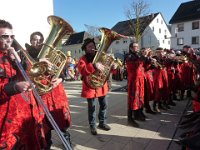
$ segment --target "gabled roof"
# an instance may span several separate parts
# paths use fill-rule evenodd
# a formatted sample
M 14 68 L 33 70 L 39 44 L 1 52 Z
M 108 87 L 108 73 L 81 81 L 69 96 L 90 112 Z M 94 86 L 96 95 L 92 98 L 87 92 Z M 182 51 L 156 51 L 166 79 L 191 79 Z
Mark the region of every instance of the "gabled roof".
M 177 10 L 169 22 L 171 24 L 182 22 L 189 21 L 193 20 L 200 19 L 200 1 L 198 0 L 193 0 L 195 1 L 191 1 L 183 3 L 179 6 Z
M 71 45 L 78 44 L 82 43 L 84 38 L 85 31 L 77 33 L 75 33 L 69 36 L 71 37 L 67 38 L 69 39 L 67 40 L 63 43 L 63 46 Z
M 170 33 L 171 33 L 171 25 L 167 25 L 167 27 Z
M 132 29 L 131 28 L 131 24 L 135 24 L 136 23 L 136 19 L 132 19 L 130 20 L 122 21 L 117 23 L 112 29 L 114 31 L 115 31 L 120 34 L 128 36 L 134 35 L 134 33 Z M 142 26 L 141 25 L 141 29 L 140 33 L 144 33 L 143 32 L 146 28 L 159 13 L 155 13 L 153 14 L 139 18 Z

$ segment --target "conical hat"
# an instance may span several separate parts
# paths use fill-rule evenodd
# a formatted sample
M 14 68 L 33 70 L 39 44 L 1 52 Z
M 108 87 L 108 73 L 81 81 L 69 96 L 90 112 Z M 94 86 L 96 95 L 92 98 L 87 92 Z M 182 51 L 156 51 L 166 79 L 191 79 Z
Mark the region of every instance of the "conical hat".
M 67 56 L 71 56 L 71 51 L 67 51 Z

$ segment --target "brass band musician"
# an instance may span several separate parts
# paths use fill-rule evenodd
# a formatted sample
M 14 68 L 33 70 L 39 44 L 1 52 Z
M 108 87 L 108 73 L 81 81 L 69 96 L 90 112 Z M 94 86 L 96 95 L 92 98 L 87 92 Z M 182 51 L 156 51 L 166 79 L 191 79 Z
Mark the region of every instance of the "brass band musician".
M 41 94 L 42 99 L 48 108 L 54 119 L 63 133 L 65 138 L 69 141 L 70 145 L 71 144 L 70 139 L 70 135 L 68 131 L 66 130 L 69 128 L 71 121 L 69 105 L 67 96 L 66 95 L 64 88 L 61 82 L 63 80 L 60 78 L 56 78 L 52 81 L 52 85 L 53 89 L 47 93 L 42 95 Z M 37 57 L 42 47 L 43 41 L 44 40 L 43 35 L 42 33 L 37 31 L 38 32 L 33 32 L 30 36 L 30 40 L 31 46 L 28 46 L 28 44 L 26 44 L 27 50 L 31 57 L 37 60 Z M 52 138 L 51 131 L 53 129 L 46 117 L 45 117 L 43 121 L 45 125 L 45 137 L 47 144 L 47 148 L 45 149 L 50 149 L 50 148 L 52 144 L 51 136 Z M 43 61 L 47 61 L 49 64 L 48 60 L 41 60 Z M 28 68 L 30 67 L 32 66 L 28 66 Z
M 82 77 L 82 90 L 81 97 L 85 98 L 87 99 L 88 107 L 88 118 L 90 129 L 92 135 L 97 135 L 96 120 L 96 99 L 97 97 L 100 107 L 98 116 L 99 122 L 99 123 L 98 127 L 103 130 L 107 131 L 111 129 L 109 125 L 108 127 L 106 120 L 107 116 L 107 100 L 106 96 L 108 92 L 108 85 L 107 81 L 104 83 L 102 87 L 99 87 L 94 89 L 87 85 L 86 81 L 86 77 L 93 73 L 96 70 L 100 70 L 98 71 L 103 72 L 104 70 L 104 66 L 99 62 L 98 62 L 94 64 L 92 63 L 96 53 L 96 44 L 93 38 L 88 38 L 86 39 L 85 39 L 83 44 L 82 46 L 82 50 L 85 51 L 85 55 L 82 56 L 79 61 L 78 65 L 78 69 Z
M 41 118 L 39 109 L 35 99 L 30 90 L 30 82 L 22 80 L 22 76 L 19 72 L 19 67 L 18 69 L 15 63 L 15 58 L 20 62 L 22 61 L 15 51 L 15 49 L 10 45 L 13 43 L 14 37 L 12 29 L 12 25 L 8 22 L 4 20 L 0 20 L 0 108 L 1 112 L 0 117 L 0 149 L 4 149 L 8 150 L 15 149 L 26 149 L 30 150 L 43 149 L 42 143 L 43 139 L 41 139 L 42 135 L 41 130 L 42 132 L 42 124 L 40 121 Z M 21 94 L 23 93 L 25 97 L 27 94 L 27 100 Z M 12 54 L 15 53 L 16 57 Z
M 142 54 L 139 52 L 139 48 L 138 43 L 130 43 L 129 48 L 129 53 L 126 58 L 126 67 L 128 75 L 128 109 L 127 111 L 128 121 L 132 126 L 137 127 L 140 125 L 134 120 L 143 121 L 145 121 L 145 116 L 143 112 L 144 102 L 144 66 L 143 66 L 145 61 L 149 61 L 150 60 L 146 57 L 148 53 Z

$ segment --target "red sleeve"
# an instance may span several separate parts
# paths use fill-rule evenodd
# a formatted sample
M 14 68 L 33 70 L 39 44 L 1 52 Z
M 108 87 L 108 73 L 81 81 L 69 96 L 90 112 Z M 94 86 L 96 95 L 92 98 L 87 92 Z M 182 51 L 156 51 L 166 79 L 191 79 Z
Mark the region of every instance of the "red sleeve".
M 95 69 L 92 63 L 87 63 L 85 58 L 83 57 L 81 57 L 78 64 L 78 69 L 79 71 L 82 76 L 87 76 L 94 72 L 95 70 Z

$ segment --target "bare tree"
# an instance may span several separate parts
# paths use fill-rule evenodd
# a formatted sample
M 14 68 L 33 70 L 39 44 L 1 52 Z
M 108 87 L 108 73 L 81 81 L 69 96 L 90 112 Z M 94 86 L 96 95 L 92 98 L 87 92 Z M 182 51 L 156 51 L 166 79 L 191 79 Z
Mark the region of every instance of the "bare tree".
M 131 31 L 132 31 L 136 41 L 137 43 L 140 40 L 142 33 L 144 30 L 141 28 L 145 28 L 144 27 L 145 20 L 144 19 L 142 20 L 141 18 L 148 15 L 149 13 L 149 4 L 147 3 L 143 0 L 132 0 L 130 7 L 131 8 L 128 8 L 125 12 L 126 17 L 129 19 L 129 24 Z
M 87 30 L 86 30 L 90 35 L 94 37 L 97 37 L 102 34 L 100 32 L 99 30 L 99 27 L 92 26 L 90 25 L 84 24 L 84 26 L 85 26 Z

